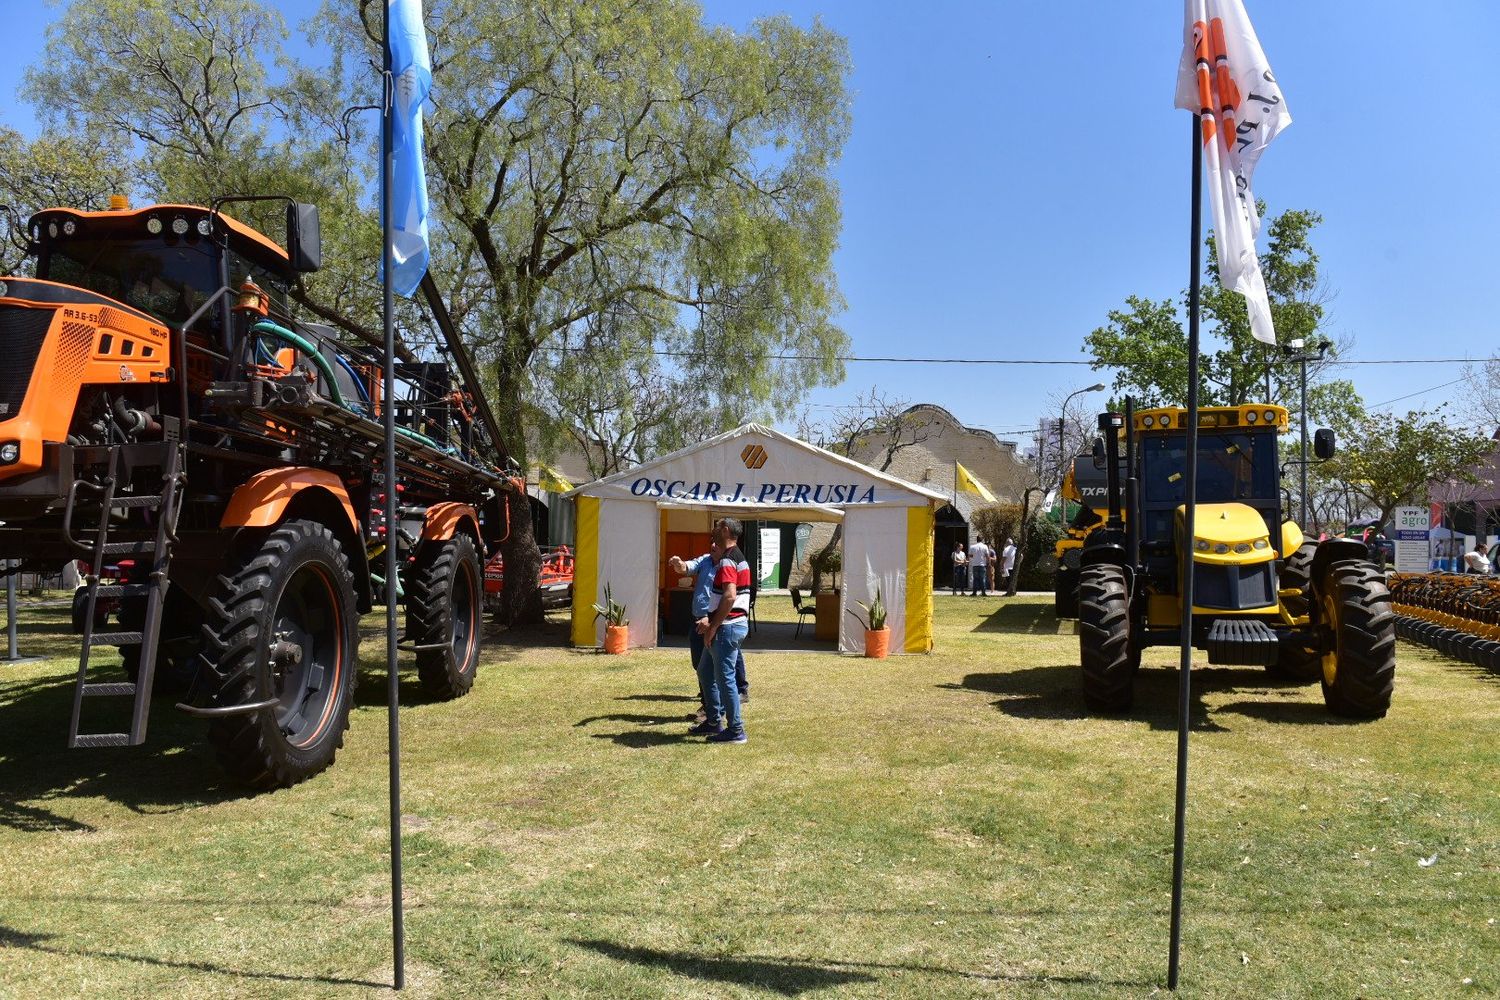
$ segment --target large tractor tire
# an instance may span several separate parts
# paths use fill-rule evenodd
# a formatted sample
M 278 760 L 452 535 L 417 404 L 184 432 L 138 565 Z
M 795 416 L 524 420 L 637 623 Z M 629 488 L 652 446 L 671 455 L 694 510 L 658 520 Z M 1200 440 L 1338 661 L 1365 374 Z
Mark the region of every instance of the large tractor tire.
M 1129 600 L 1124 570 L 1118 566 L 1097 564 L 1081 568 L 1079 576 L 1079 628 L 1084 700 L 1090 711 L 1102 713 L 1121 713 L 1129 710 L 1133 704 L 1134 684 L 1139 667 L 1139 650 L 1133 647 L 1130 637 Z
M 217 592 L 205 616 L 202 669 L 217 674 L 217 706 L 230 706 L 276 698 L 276 704 L 251 714 L 215 719 L 208 732 L 222 766 L 239 781 L 258 789 L 289 787 L 318 773 L 331 764 L 348 727 L 357 667 L 357 616 L 352 577 L 346 555 L 330 528 L 310 520 L 291 520 L 272 530 L 259 545 L 232 558 L 230 568 L 218 577 Z
M 1322 657 L 1322 685 L 1326 706 L 1336 715 L 1361 719 L 1383 718 L 1390 706 L 1394 688 L 1396 639 L 1395 616 L 1389 605 L 1389 593 L 1382 572 L 1366 561 L 1339 561 L 1327 567 L 1316 595 L 1327 648 Z
M 81 587 L 76 590 L 72 599 L 71 614 L 71 627 L 74 634 L 84 634 L 87 617 L 87 587 Z M 94 617 L 94 630 L 102 632 L 106 629 L 109 610 L 108 601 L 96 599 L 96 605 Z
M 1079 612 L 1079 570 L 1060 562 L 1055 574 L 1055 593 L 1054 604 L 1055 616 L 1059 619 L 1077 619 Z
M 419 677 L 425 691 L 438 699 L 452 699 L 465 695 L 473 685 L 478 666 L 483 605 L 483 576 L 478 552 L 472 538 L 460 533 L 445 541 L 424 544 L 407 576 L 406 607 L 407 639 L 419 647 L 416 655 Z

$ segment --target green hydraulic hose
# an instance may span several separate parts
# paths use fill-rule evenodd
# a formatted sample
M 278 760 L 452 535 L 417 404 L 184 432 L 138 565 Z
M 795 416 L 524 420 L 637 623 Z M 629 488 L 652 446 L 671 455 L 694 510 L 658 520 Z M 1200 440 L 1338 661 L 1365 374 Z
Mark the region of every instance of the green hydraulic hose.
M 332 368 L 315 345 L 297 333 L 268 320 L 260 320 L 250 328 L 250 332 L 268 334 L 286 342 L 309 355 L 324 376 L 335 403 L 354 412 L 342 396 L 338 388 Z M 439 442 L 419 433 L 398 425 L 395 432 L 405 437 L 422 443 L 440 451 L 448 451 Z

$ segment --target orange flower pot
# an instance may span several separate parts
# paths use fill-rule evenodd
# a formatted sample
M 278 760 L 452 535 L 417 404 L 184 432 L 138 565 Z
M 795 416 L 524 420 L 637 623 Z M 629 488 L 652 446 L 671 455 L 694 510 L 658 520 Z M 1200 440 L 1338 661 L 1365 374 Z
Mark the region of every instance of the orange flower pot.
M 865 657 L 882 659 L 888 656 L 890 631 L 888 627 L 877 630 L 866 630 L 865 637 Z
M 628 645 L 628 626 L 607 625 L 605 630 L 604 649 L 607 654 L 617 655 L 625 653 Z

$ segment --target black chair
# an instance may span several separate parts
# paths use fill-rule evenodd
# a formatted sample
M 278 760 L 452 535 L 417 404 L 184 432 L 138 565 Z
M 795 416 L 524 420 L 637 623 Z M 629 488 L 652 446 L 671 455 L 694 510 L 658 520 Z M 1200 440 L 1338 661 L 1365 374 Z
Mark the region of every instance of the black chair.
M 798 622 L 793 638 L 799 638 L 806 617 L 817 613 L 815 605 L 804 604 L 799 589 L 794 587 L 790 589 L 790 593 L 794 609 L 798 616 Z

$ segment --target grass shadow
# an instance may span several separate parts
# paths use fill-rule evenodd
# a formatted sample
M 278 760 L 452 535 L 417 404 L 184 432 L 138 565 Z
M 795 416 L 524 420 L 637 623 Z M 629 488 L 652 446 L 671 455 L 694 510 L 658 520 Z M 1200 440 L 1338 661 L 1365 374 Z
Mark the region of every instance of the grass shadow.
M 591 738 L 612 741 L 618 745 L 633 749 L 648 749 L 685 743 L 692 739 L 685 731 L 674 733 L 646 730 L 629 730 L 618 733 L 606 733 L 592 734 Z
M 356 986 L 385 989 L 389 984 L 357 979 L 237 969 L 205 961 L 185 961 L 166 959 L 139 954 L 89 949 L 75 949 L 59 947 L 46 943 L 57 936 L 49 934 L 29 934 L 0 924 L 0 947 L 22 949 L 69 958 L 105 959 L 169 969 L 217 974 L 245 980 Z
M 875 981 L 875 977 L 863 972 L 846 970 L 804 960 L 781 958 L 744 958 L 718 957 L 683 951 L 672 951 L 624 945 L 597 939 L 566 939 L 568 943 L 623 963 L 666 970 L 683 977 L 705 982 L 762 988 L 789 997 L 815 990 Z
M 695 695 L 668 694 L 633 694 L 635 695 L 618 696 L 613 700 L 620 701 L 680 702 L 689 702 L 696 703 L 700 700 Z
M 1003 603 L 991 614 L 970 631 L 982 633 L 1014 633 L 1044 635 L 1058 635 L 1059 621 L 1050 605 L 1025 602 Z
M 1314 725 L 1339 726 L 1357 726 L 1373 721 L 1348 718 L 1334 715 L 1321 703 L 1279 701 L 1273 702 L 1251 701 L 1246 700 L 1227 703 L 1218 708 L 1219 712 L 1237 714 L 1269 722 Z

